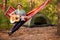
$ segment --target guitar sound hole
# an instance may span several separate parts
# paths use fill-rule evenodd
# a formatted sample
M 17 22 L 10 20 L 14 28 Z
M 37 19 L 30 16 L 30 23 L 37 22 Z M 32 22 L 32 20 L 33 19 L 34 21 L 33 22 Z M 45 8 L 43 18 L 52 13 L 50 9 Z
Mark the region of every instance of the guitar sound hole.
M 17 17 L 16 19 L 18 19 Z

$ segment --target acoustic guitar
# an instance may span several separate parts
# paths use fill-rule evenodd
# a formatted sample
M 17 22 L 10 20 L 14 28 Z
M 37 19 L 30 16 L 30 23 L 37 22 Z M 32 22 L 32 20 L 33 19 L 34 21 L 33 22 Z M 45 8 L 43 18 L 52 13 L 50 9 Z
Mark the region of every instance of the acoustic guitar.
M 19 21 L 20 20 L 20 16 L 16 14 L 11 14 L 10 17 L 10 23 L 14 23 Z

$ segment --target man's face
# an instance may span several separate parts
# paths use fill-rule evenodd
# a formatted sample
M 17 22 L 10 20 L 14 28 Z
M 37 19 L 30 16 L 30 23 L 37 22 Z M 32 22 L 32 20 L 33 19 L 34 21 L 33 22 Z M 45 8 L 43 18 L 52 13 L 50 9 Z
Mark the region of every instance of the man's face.
M 18 5 L 18 9 L 21 9 L 23 7 L 20 5 Z

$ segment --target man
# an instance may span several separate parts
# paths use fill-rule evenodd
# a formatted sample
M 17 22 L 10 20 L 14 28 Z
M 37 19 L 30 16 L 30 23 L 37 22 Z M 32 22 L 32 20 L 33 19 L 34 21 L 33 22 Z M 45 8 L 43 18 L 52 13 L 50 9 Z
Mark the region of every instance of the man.
M 18 9 L 13 12 L 12 13 L 16 14 L 20 16 L 21 16 L 20 19 L 20 21 L 16 23 L 10 32 L 7 33 L 10 35 L 11 35 L 22 26 L 22 24 L 26 23 L 25 22 L 25 19 L 24 18 L 26 17 L 26 13 L 25 12 L 22 8 L 23 6 L 19 3 L 17 6 Z

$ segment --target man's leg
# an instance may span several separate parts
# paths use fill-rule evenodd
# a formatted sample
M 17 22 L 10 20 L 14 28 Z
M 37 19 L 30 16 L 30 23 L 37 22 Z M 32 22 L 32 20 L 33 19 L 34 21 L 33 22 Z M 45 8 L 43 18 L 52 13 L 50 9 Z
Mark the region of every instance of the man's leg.
M 21 21 L 17 23 L 16 23 L 14 27 L 12 29 L 9 35 L 13 34 L 13 33 L 19 29 L 25 22 L 26 21 Z

